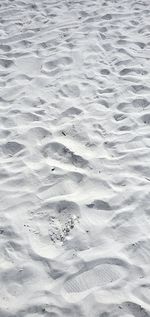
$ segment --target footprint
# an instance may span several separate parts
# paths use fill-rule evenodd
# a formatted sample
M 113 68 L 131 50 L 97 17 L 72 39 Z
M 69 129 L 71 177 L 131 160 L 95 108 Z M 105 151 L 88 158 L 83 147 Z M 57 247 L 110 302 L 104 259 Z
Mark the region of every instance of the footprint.
M 69 108 L 63 112 L 62 113 L 62 117 L 67 116 L 73 116 L 78 115 L 83 112 L 82 111 L 82 110 L 76 107 L 71 107 Z
M 99 20 L 95 18 L 97 17 L 94 18 L 90 17 L 92 18 L 88 18 L 84 20 L 84 23 L 88 25 L 89 24 L 95 22 L 97 22 Z
M 48 130 L 41 127 L 35 127 L 30 129 L 29 129 L 28 133 L 30 138 L 32 138 L 38 141 L 39 141 L 47 137 L 47 136 L 51 136 L 51 134 Z
M 149 317 L 149 313 L 147 313 L 147 311 L 140 305 L 136 303 L 132 302 L 124 302 L 122 306 L 123 307 L 125 307 L 128 311 L 130 313 L 134 316 L 137 317 Z
M 87 17 L 88 16 L 88 12 L 82 10 L 80 11 L 79 12 L 82 17 Z
M 41 119 L 40 118 L 39 116 L 35 114 L 30 112 L 25 112 L 27 113 L 23 112 L 25 113 L 21 113 L 16 116 L 17 120 L 21 122 L 22 120 L 22 123 L 26 124 L 30 124 L 30 122 L 37 122 Z
M 110 14 L 106 14 L 100 18 L 103 18 L 101 19 L 107 20 L 111 20 L 112 19 L 112 15 Z
M 102 34 L 103 33 L 107 32 L 107 28 L 105 27 L 100 27 L 99 30 Z
M 130 59 L 126 59 L 126 60 L 119 61 L 114 64 L 117 66 L 118 66 L 125 65 L 123 66 L 130 64 Z
M 143 121 L 144 124 L 150 125 L 150 113 L 146 113 L 148 114 L 145 114 L 139 118 Z
M 145 98 L 138 98 L 133 100 L 129 103 L 125 102 L 121 103 L 117 106 L 118 110 L 122 111 L 126 113 L 131 113 L 135 111 L 136 110 L 140 111 L 146 108 L 149 104 L 148 100 Z
M 117 121 L 121 121 L 127 118 L 124 114 L 120 113 L 116 113 L 114 116 L 114 119 Z
M 129 43 L 128 41 L 121 39 L 116 42 L 118 45 L 122 45 L 123 46 Z
M 110 94 L 114 92 L 114 89 L 110 88 L 105 88 L 107 89 L 100 89 L 98 90 L 99 94 Z
M 57 58 L 59 59 L 54 62 L 59 66 L 68 66 L 72 64 L 73 63 L 73 59 L 71 57 L 66 56 L 59 58 Z
M 49 209 L 51 210 L 49 220 L 49 234 L 50 238 L 53 243 L 57 243 L 64 242 L 65 239 L 68 235 L 74 228 L 78 222 L 78 221 L 80 214 L 80 210 L 78 205 L 74 202 L 62 200 L 62 201 L 51 203 L 52 202 L 45 204 L 44 208 Z
M 57 67 L 63 67 L 68 66 L 73 62 L 72 58 L 68 57 L 61 57 L 61 58 L 53 60 L 53 61 L 46 62 L 43 66 L 43 69 L 47 70 L 45 71 L 53 70 Z
M 103 69 L 99 72 L 103 75 L 109 75 L 110 73 L 111 72 L 107 69 Z
M 136 108 L 141 107 L 139 108 L 143 108 L 143 109 L 147 107 L 150 103 L 146 98 L 136 98 L 138 99 L 134 99 L 132 102 L 133 106 Z
M 8 45 L 2 45 L 1 43 L 0 47 L 0 51 L 1 50 L 5 52 L 9 52 L 11 49 L 12 48 Z
M 18 153 L 25 148 L 24 145 L 20 144 L 21 143 L 10 141 L 12 142 L 8 142 L 2 146 L 3 152 L 7 155 L 13 156 L 14 155 Z
M 45 157 L 49 157 L 57 160 L 61 160 L 62 162 L 72 164 L 77 167 L 82 168 L 87 166 L 88 162 L 87 160 L 82 157 L 78 155 L 77 155 L 68 148 L 62 144 L 57 142 L 51 142 L 53 143 L 48 143 L 43 149 L 43 153 Z
M 71 58 L 67 57 L 65 57 L 61 59 L 56 59 L 52 61 L 47 62 L 43 65 L 43 69 L 47 71 L 52 70 L 53 70 L 60 65 L 66 66 L 67 65 L 71 64 L 72 61 Z
M 5 59 L 0 59 L 0 65 L 5 68 L 7 68 L 11 67 L 14 63 L 13 61 L 8 59 L 9 60 Z
M 143 48 L 147 45 L 144 43 L 140 42 L 136 42 L 134 43 L 142 49 L 145 49 Z
M 70 215 L 72 214 L 73 216 L 73 214 L 77 216 L 79 216 L 80 215 L 79 208 L 78 204 L 72 201 L 62 200 L 55 202 L 51 202 L 47 204 L 49 205 L 45 205 L 45 208 L 50 208 L 54 211 L 57 216 L 65 213 L 66 217 L 66 218 Z
M 113 50 L 113 48 L 111 44 L 109 43 L 104 44 L 102 45 L 105 51 L 108 52 Z
M 147 86 L 141 85 L 132 85 L 131 87 L 131 91 L 136 94 L 142 93 L 149 92 L 149 88 Z
M 91 292 L 93 288 L 110 286 L 111 285 L 112 287 L 116 285 L 116 283 L 120 282 L 120 280 L 125 278 L 126 273 L 126 269 L 122 265 L 110 263 L 105 263 L 105 262 L 98 265 L 92 266 L 90 262 L 85 264 L 85 268 L 75 274 L 71 277 L 67 279 L 64 285 L 64 290 L 65 288 L 66 293 L 80 293 L 85 291 L 89 291 Z
M 128 223 L 129 216 L 131 220 L 133 217 L 133 215 L 129 212 L 125 211 L 127 212 L 121 212 L 114 215 L 111 220 L 112 224 L 112 226 L 114 226 L 116 228 L 126 223 Z M 119 182 L 115 184 L 118 185 L 120 185 L 118 186 L 122 185 L 123 182 Z
M 72 305 L 68 303 L 64 303 L 63 299 L 58 302 L 57 300 L 54 301 L 53 299 L 49 301 L 45 302 L 42 300 L 40 301 L 41 294 L 39 296 L 36 303 L 28 304 L 25 310 L 25 314 L 23 313 L 22 315 L 22 310 L 18 311 L 18 315 L 24 317 L 78 317 L 83 316 L 82 311 L 83 310 L 81 306 L 81 308 L 77 305 Z M 1 316 L 5 317 L 7 315 L 2 313 Z M 47 292 L 47 296 L 51 295 L 51 293 Z
M 133 290 L 133 294 L 139 299 L 146 303 L 147 304 L 149 304 L 150 294 L 150 285 L 149 283 L 145 283 L 144 285 L 144 283 L 140 285 Z
M 150 257 L 150 240 L 148 239 L 146 240 L 139 240 L 133 243 L 128 245 L 125 250 L 126 253 L 131 257 L 132 257 L 133 261 L 140 263 L 138 264 L 149 263 Z
M 2 139 L 6 139 L 7 137 L 8 136 L 12 133 L 10 131 L 5 129 L 1 129 L 0 132 L 0 138 Z
M 150 32 L 150 25 L 146 25 L 138 31 L 138 33 L 145 34 L 143 33 Z
M 121 125 L 118 129 L 118 131 L 129 131 L 133 129 L 133 127 L 132 126 L 124 125 L 122 127 Z
M 120 75 L 123 76 L 125 76 L 129 74 L 135 74 L 133 73 L 141 75 L 146 75 L 148 72 L 139 68 L 140 69 L 134 68 L 124 68 L 124 69 L 120 71 Z
M 80 91 L 79 87 L 75 84 L 64 84 L 60 90 L 61 95 L 64 97 L 69 98 L 67 97 L 71 98 L 70 97 L 72 98 L 76 98 L 80 96 Z
M 104 107 L 109 108 L 109 104 L 106 100 L 102 99 L 99 99 L 98 103 L 101 105 L 106 106 Z

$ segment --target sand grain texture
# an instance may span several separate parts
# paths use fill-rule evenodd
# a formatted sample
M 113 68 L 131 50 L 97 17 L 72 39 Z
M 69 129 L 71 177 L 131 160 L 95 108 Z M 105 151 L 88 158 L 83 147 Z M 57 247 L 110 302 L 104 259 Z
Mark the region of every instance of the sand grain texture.
M 0 0 L 0 188 L 0 312 L 1 317 L 150 317 L 150 311 L 150 174 L 150 0 L 127 0 Z

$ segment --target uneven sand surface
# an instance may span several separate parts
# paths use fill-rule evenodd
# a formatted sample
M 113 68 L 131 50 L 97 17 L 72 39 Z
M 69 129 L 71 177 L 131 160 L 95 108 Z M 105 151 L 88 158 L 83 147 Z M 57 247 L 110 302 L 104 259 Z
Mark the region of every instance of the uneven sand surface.
M 0 317 L 150 317 L 150 312 L 150 0 L 4 0 L 0 0 L 0 173 Z

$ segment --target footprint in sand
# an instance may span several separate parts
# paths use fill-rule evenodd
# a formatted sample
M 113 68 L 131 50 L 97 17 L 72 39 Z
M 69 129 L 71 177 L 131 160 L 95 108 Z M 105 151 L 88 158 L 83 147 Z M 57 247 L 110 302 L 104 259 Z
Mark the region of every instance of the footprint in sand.
M 88 293 L 92 292 L 93 290 L 98 288 L 101 287 L 115 287 L 121 285 L 120 281 L 125 278 L 127 274 L 126 269 L 126 265 L 123 261 L 119 261 L 119 262 L 115 259 L 103 259 L 103 261 L 99 261 L 99 265 L 98 263 L 89 262 L 85 264 L 85 268 L 84 268 L 80 271 L 67 279 L 64 285 L 64 292 L 67 294 L 77 294 L 88 291 Z

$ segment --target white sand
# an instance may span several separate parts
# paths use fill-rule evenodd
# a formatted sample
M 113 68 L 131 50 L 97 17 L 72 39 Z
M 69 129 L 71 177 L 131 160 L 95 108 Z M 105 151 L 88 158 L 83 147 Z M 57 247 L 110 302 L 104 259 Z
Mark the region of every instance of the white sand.
M 0 226 L 0 317 L 150 317 L 150 0 L 0 0 L 0 150 L 0 197 L 1 201 Z

